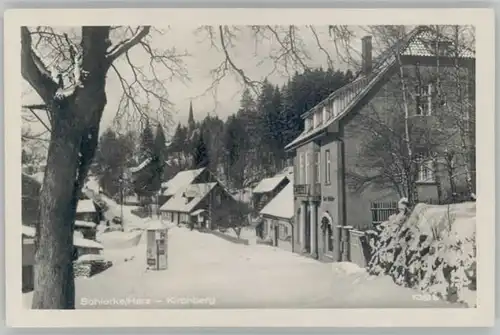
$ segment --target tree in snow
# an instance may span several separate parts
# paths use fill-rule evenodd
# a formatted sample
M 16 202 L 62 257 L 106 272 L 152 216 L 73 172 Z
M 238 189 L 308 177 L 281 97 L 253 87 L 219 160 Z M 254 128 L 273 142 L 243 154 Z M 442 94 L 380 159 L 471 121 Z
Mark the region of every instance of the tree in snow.
M 239 118 L 232 114 L 226 121 L 224 133 L 224 150 L 226 163 L 225 170 L 226 178 L 232 186 L 238 189 L 243 188 L 249 161 L 248 148 L 249 137 L 246 132 L 243 123 L 240 118 Z
M 146 121 L 140 137 L 139 152 L 139 156 L 142 161 L 146 159 L 150 158 L 154 155 L 155 151 L 155 140 L 151 126 L 148 119 Z
M 249 205 L 245 203 L 240 201 L 235 200 L 229 202 L 223 206 L 220 207 L 212 213 L 212 222 L 216 223 L 219 230 L 224 231 L 228 229 L 232 229 L 236 234 L 238 238 L 240 238 L 241 232 L 244 227 L 249 225 L 248 216 L 251 212 Z
M 128 185 L 123 185 L 122 176 L 126 167 L 133 154 L 135 145 L 133 135 L 129 133 L 122 135 L 116 134 L 113 130 L 109 128 L 101 135 L 92 168 L 92 172 L 97 178 L 100 186 L 106 195 L 113 197 L 119 196 L 123 187 L 129 188 Z
M 155 106 L 159 117 L 170 117 L 167 84 L 172 79 L 187 76 L 181 59 L 187 53 L 179 53 L 174 46 L 168 49 L 154 46 L 154 35 L 165 35 L 163 31 L 147 26 L 86 26 L 72 28 L 65 31 L 51 27 L 21 27 L 21 75 L 41 99 L 45 108 L 50 133 L 44 182 L 40 198 L 40 221 L 36 231 L 35 284 L 33 309 L 74 309 L 74 280 L 72 263 L 73 223 L 78 199 L 97 148 L 100 121 L 107 102 L 106 89 L 106 78 L 111 75 L 116 77 L 122 90 L 116 120 L 129 123 L 144 115 L 149 106 Z M 319 37 L 315 27 L 279 26 L 250 26 L 246 28 L 258 44 L 262 40 L 278 40 L 278 47 L 265 56 L 276 66 L 273 70 L 284 71 L 309 68 L 309 58 L 303 42 L 303 33 Z M 209 43 L 221 49 L 221 62 L 212 70 L 213 84 L 209 89 L 215 89 L 226 76 L 233 76 L 246 86 L 255 91 L 259 91 L 260 81 L 251 78 L 232 55 L 241 40 L 241 27 L 231 26 L 202 26 L 196 32 L 207 34 Z M 327 41 L 317 39 L 318 49 L 323 50 L 327 59 L 331 59 L 322 44 L 335 44 L 342 51 L 352 36 L 347 26 L 327 26 Z M 138 63 L 145 58 L 149 59 L 144 66 Z

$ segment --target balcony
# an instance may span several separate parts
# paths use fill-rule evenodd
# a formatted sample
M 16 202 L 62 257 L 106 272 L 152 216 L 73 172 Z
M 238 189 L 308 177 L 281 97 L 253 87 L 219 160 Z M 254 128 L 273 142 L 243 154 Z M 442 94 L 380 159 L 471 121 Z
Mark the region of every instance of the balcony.
M 294 185 L 294 192 L 295 196 L 306 197 L 320 197 L 321 195 L 321 185 L 320 183 L 317 183 L 313 184 L 304 184 Z

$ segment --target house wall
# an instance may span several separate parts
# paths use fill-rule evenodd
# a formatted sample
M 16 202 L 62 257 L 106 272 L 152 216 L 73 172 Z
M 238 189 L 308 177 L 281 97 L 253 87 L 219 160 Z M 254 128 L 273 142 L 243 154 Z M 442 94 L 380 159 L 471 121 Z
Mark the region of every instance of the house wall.
M 263 224 L 263 237 L 264 239 L 268 238 L 272 241 L 272 245 L 288 251 L 293 251 L 293 225 L 291 221 L 284 218 L 275 218 L 265 216 Z
M 326 226 L 322 225 L 322 220 L 325 216 L 331 218 L 333 222 L 328 222 L 331 227 L 335 241 L 336 235 L 336 226 L 342 223 L 341 208 L 338 207 L 342 205 L 339 202 L 342 195 L 339 192 L 341 188 L 341 175 L 342 171 L 338 158 L 340 154 L 342 144 L 338 140 L 338 134 L 334 133 L 330 133 L 321 140 L 320 144 L 321 160 L 320 164 L 321 186 L 321 200 L 318 207 L 317 229 L 318 235 L 318 253 L 320 259 L 329 260 L 333 260 L 334 254 L 334 250 L 328 250 L 327 239 L 328 239 Z M 327 184 L 326 156 L 329 151 L 330 161 L 330 182 Z
M 313 153 L 319 150 L 320 146 L 315 142 L 309 142 L 297 148 L 294 163 L 294 186 L 299 185 L 309 184 L 313 185 L 316 181 L 314 170 L 314 158 Z M 306 220 L 304 223 L 299 219 L 301 215 L 301 207 L 304 200 L 303 198 L 295 196 L 294 199 L 295 221 L 294 228 L 294 237 L 293 242 L 295 251 L 299 252 L 303 249 L 308 247 L 310 242 L 309 240 L 310 226 L 310 217 L 309 206 L 306 204 Z M 306 237 L 305 241 L 300 241 L 300 235 L 301 225 L 305 225 Z M 309 167 L 306 166 L 305 162 L 305 158 L 303 158 L 303 169 L 300 165 L 300 156 L 305 157 L 306 154 L 309 154 Z M 307 184 L 306 181 L 306 174 L 307 176 Z
M 35 263 L 35 248 L 34 239 L 30 238 L 31 239 L 23 238 L 22 239 L 22 265 L 25 266 L 33 266 Z

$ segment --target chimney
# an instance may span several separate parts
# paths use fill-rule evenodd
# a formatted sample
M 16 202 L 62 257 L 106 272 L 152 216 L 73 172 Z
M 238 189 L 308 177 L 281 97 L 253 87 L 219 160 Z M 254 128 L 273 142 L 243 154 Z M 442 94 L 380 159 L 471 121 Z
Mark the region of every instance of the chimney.
M 363 74 L 367 74 L 371 72 L 372 70 L 372 36 L 364 36 L 362 39 L 362 70 Z

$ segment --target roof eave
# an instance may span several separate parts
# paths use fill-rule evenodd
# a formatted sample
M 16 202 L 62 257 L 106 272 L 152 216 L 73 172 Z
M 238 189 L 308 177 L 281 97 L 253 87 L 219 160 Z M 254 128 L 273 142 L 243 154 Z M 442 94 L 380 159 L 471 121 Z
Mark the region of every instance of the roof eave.
M 285 152 L 290 152 L 295 150 L 302 145 L 319 138 L 322 137 L 327 134 L 329 126 L 325 127 L 319 131 L 311 134 L 305 137 L 299 141 L 295 143 L 287 145 L 285 148 Z

